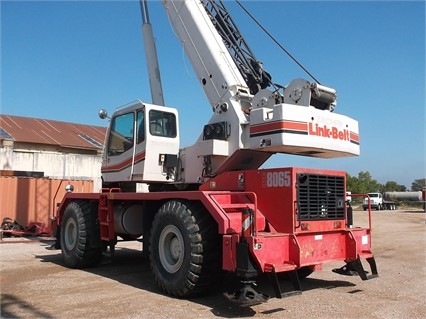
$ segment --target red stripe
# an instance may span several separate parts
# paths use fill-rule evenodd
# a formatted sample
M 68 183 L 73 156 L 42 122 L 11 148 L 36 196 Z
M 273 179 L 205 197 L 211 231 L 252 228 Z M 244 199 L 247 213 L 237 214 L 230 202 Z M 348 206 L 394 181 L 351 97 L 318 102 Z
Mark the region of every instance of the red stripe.
M 263 132 L 281 130 L 289 130 L 307 132 L 308 128 L 308 126 L 306 122 L 291 121 L 278 121 L 276 122 L 266 123 L 264 124 L 254 125 L 250 127 L 250 134 L 255 134 Z
M 357 142 L 359 142 L 359 135 L 353 132 L 350 132 L 350 140 Z
M 101 169 L 101 172 L 106 172 L 119 171 L 124 169 L 132 164 L 132 157 L 131 157 L 119 163 L 105 167 Z M 135 164 L 145 159 L 145 151 L 135 155 Z

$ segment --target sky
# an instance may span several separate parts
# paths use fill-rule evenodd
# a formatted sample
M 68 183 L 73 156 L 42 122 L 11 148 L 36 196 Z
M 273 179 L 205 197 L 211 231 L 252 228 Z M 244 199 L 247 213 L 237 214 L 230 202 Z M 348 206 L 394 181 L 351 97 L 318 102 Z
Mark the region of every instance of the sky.
M 425 1 L 269 1 L 241 0 L 243 5 L 283 47 L 287 50 L 321 83 L 337 90 L 338 97 L 335 112 L 354 118 L 359 122 L 361 153 L 358 157 L 331 159 L 319 159 L 280 154 L 272 157 L 263 167 L 286 167 L 290 166 L 345 170 L 353 177 L 366 170 L 380 183 L 394 181 L 410 189 L 413 180 L 426 178 L 425 52 Z M 14 1 L 2 0 L 0 4 L 1 18 L 1 96 L 0 113 L 4 114 L 104 126 L 108 124 L 96 116 L 100 108 L 106 108 L 111 115 L 116 107 L 138 99 L 150 103 L 151 99 L 141 31 L 142 21 L 138 1 Z M 193 144 L 210 118 L 211 109 L 194 72 L 172 30 L 160 1 L 149 1 L 149 13 L 156 41 L 166 106 L 179 108 L 181 147 Z M 299 67 L 248 18 L 233 1 L 225 1 L 227 7 L 254 54 L 272 76 L 274 82 L 285 85 L 295 78 L 312 79 Z

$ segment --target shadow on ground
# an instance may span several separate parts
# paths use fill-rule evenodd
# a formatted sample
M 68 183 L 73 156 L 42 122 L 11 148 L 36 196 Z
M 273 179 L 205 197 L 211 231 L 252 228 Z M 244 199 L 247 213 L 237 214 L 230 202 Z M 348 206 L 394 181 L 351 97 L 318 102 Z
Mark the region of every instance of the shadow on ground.
M 1 318 L 8 319 L 25 318 L 16 314 L 21 313 L 25 313 L 25 317 L 26 316 L 34 318 L 39 318 L 52 319 L 55 317 L 34 307 L 30 304 L 16 296 L 12 294 L 1 294 Z
M 117 246 L 114 258 L 104 258 L 103 262 L 98 266 L 81 270 L 111 279 L 117 282 L 150 292 L 162 295 L 164 295 L 156 285 L 150 269 L 149 262 L 143 255 L 141 251 Z M 224 274 L 224 278 L 205 296 L 189 299 L 193 302 L 208 307 L 213 315 L 224 318 L 251 317 L 257 313 L 250 307 L 245 307 L 231 301 L 223 295 L 234 291 L 239 285 L 239 281 L 232 275 Z M 305 278 L 302 283 L 302 291 L 306 291 L 314 289 L 331 289 L 339 287 L 343 287 L 356 286 L 352 283 L 347 281 L 329 281 L 312 278 Z M 61 250 L 52 250 L 50 255 L 35 256 L 42 261 L 48 263 L 52 263 L 65 268 L 60 251 Z M 265 275 L 258 278 L 258 290 L 270 296 L 274 297 L 274 292 L 271 283 Z M 291 290 L 292 286 L 290 282 L 284 279 L 280 279 L 280 283 L 282 291 Z M 268 314 L 278 312 L 285 312 L 284 308 L 269 309 L 263 314 Z M 43 317 L 50 318 L 48 315 Z

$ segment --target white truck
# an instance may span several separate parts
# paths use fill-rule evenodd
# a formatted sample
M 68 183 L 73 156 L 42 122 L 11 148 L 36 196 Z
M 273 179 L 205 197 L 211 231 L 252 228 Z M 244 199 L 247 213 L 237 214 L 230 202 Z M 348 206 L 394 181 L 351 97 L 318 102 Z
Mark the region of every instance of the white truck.
M 396 208 L 396 203 L 393 201 L 385 200 L 385 198 L 382 193 L 378 192 L 373 192 L 375 193 L 369 193 L 367 194 L 368 196 L 364 198 L 362 207 L 365 212 L 367 210 L 369 205 L 370 205 L 371 209 L 380 210 L 395 210 Z

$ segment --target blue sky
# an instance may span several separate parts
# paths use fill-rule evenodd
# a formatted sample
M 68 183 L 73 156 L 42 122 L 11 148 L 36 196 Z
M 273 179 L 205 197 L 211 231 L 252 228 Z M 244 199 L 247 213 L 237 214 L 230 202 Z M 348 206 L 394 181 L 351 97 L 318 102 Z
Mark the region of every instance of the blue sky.
M 322 83 L 338 91 L 337 112 L 359 120 L 361 143 L 360 157 L 326 160 L 287 155 L 274 155 L 264 167 L 280 167 L 295 166 L 345 170 L 355 177 L 361 171 L 368 171 L 379 182 L 395 181 L 410 188 L 413 180 L 426 177 L 425 146 L 425 1 L 242 1 L 243 5 L 261 22 L 264 27 Z M 141 19 L 138 1 L 13 1 L 1 0 L 1 98 L 0 113 L 104 126 L 108 124 L 97 117 L 98 110 L 102 107 L 112 113 L 116 107 L 136 99 L 151 102 L 140 27 Z M 211 114 L 209 104 L 167 20 L 160 1 L 151 1 L 149 9 L 157 44 L 166 105 L 177 107 L 180 113 L 181 146 L 187 146 L 195 141 Z M 296 77 L 311 79 L 297 66 L 250 21 L 234 3 L 226 1 L 228 8 L 257 58 L 262 61 L 276 83 L 286 84 Z

